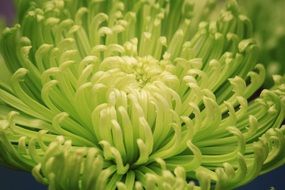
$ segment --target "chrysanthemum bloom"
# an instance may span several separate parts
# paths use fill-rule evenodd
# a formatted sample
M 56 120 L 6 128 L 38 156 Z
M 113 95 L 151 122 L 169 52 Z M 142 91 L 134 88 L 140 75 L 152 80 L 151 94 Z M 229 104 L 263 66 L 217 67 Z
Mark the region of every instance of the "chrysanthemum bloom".
M 2 34 L 1 49 L 6 65 L 12 75 L 9 81 L 1 85 L 0 93 L 1 107 L 0 135 L 1 157 L 0 161 L 20 169 L 31 171 L 38 181 L 49 185 L 49 190 L 108 190 L 117 188 L 121 190 L 142 189 L 152 190 L 217 189 L 232 189 L 247 183 L 259 175 L 284 164 L 285 160 L 285 127 L 281 127 L 285 114 L 285 79 L 280 76 L 273 76 L 276 83 L 272 89 L 262 91 L 259 98 L 253 99 L 252 95 L 258 90 L 264 81 L 265 71 L 262 65 L 256 64 L 257 54 L 256 44 L 251 38 L 251 24 L 247 17 L 240 14 L 236 4 L 233 0 L 218 16 L 210 16 L 215 3 L 199 2 L 194 9 L 192 1 L 166 0 L 43 0 L 38 1 L 18 0 L 18 23 L 15 27 L 6 29 Z

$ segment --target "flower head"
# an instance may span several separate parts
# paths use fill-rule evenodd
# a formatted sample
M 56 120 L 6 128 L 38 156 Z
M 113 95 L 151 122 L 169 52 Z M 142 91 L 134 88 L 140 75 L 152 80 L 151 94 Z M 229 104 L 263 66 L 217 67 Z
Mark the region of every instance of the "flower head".
M 251 24 L 247 17 L 241 14 L 235 1 L 230 1 L 225 9 L 214 19 L 210 19 L 215 5 L 215 1 L 202 1 L 198 3 L 186 0 L 131 0 L 127 1 L 105 0 L 80 1 L 76 0 L 50 0 L 32 1 L 18 0 L 18 24 L 3 31 L 1 42 L 1 51 L 7 67 L 12 75 L 10 81 L 1 84 L 0 91 L 0 161 L 18 168 L 31 171 L 38 181 L 49 185 L 49 189 L 79 189 L 83 190 L 100 189 L 179 189 L 231 189 L 247 183 L 261 173 L 267 172 L 285 163 L 285 128 L 281 126 L 285 116 L 285 77 L 273 76 L 276 83 L 272 89 L 262 91 L 259 98 L 252 98 L 264 81 L 265 71 L 262 65 L 256 63 L 258 50 L 253 38 Z

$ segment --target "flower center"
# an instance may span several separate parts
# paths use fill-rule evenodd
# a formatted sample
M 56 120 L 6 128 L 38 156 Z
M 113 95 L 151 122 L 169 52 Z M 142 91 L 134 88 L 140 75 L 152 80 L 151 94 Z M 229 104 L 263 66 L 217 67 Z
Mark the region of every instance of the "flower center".
M 104 60 L 100 69 L 106 73 L 110 72 L 113 73 L 110 77 L 114 80 L 114 74 L 116 74 L 123 76 L 125 80 L 123 83 L 127 86 L 131 85 L 132 87 L 136 86 L 138 88 L 142 88 L 157 81 L 163 82 L 165 84 L 170 87 L 174 86 L 173 82 L 178 80 L 176 76 L 171 72 L 170 65 L 168 65 L 164 59 L 160 61 L 151 56 L 140 57 L 128 56 L 124 56 L 120 57 L 109 57 Z M 118 80 L 120 78 L 115 78 Z

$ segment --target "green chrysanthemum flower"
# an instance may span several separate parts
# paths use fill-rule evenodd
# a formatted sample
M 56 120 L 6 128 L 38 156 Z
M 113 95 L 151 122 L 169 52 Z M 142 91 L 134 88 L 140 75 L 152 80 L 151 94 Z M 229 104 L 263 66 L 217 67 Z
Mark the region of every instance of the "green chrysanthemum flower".
M 34 1 L 18 0 L 18 25 L 4 30 L 1 41 L 1 51 L 7 67 L 12 75 L 10 80 L 0 85 L 0 161 L 20 169 L 31 171 L 38 181 L 49 185 L 49 190 L 95 190 L 113 189 L 126 190 L 183 189 L 219 190 L 232 189 L 247 183 L 259 175 L 285 164 L 285 128 L 281 126 L 285 116 L 285 77 L 273 76 L 276 83 L 272 89 L 262 91 L 259 98 L 251 98 L 264 82 L 265 71 L 262 65 L 256 64 L 257 50 L 255 42 L 251 39 L 252 31 L 251 24 L 247 17 L 240 14 L 235 2 L 231 1 L 218 17 L 212 16 L 215 1 L 164 0 L 40 0 Z M 1 69 L 1 75 L 8 72 Z

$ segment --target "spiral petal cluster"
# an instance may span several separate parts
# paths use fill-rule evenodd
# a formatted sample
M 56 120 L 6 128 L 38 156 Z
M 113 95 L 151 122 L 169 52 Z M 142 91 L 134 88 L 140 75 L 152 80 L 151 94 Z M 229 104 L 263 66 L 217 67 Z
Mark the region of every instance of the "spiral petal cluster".
M 44 0 L 34 1 L 18 0 L 18 24 L 3 31 L 0 47 L 6 66 L 11 74 L 10 80 L 0 84 L 0 161 L 21 169 L 31 171 L 38 181 L 48 185 L 50 190 L 92 190 L 115 189 L 126 190 L 183 189 L 220 190 L 231 189 L 247 183 L 260 174 L 285 164 L 285 128 L 282 124 L 285 116 L 285 77 L 274 75 L 275 85 L 272 89 L 262 91 L 256 99 L 256 93 L 264 82 L 265 70 L 261 64 L 256 64 L 258 49 L 252 37 L 252 27 L 248 18 L 241 14 L 235 1 L 231 1 L 215 20 L 211 19 L 215 8 L 214 1 L 193 2 L 188 0 L 91 0 Z

